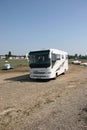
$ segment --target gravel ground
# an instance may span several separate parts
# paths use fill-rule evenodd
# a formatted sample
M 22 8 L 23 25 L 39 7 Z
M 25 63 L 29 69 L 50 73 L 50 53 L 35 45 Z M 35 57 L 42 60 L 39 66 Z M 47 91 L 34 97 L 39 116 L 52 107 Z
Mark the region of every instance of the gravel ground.
M 15 71 L 11 71 L 0 73 L 0 130 L 87 130 L 87 67 L 85 67 L 77 65 L 70 65 L 69 67 L 69 71 L 64 75 L 59 76 L 56 80 L 52 80 L 46 81 L 48 80 L 38 80 L 30 81 L 29 76 L 28 72 L 24 71 L 18 71 L 20 72 Z

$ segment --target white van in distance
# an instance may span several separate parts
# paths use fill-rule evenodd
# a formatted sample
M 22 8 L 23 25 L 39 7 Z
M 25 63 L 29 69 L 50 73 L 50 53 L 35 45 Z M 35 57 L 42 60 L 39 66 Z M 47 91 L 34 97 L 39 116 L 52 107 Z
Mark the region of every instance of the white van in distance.
M 50 79 L 55 78 L 59 75 L 66 72 L 68 69 L 68 53 L 60 50 L 54 49 L 48 49 L 46 50 L 30 51 L 29 54 L 29 58 L 30 74 L 30 78 L 33 79 Z

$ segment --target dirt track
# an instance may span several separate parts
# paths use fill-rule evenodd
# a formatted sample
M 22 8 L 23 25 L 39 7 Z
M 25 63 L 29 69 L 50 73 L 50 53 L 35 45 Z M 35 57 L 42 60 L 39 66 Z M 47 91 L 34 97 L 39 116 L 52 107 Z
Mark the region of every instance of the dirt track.
M 87 130 L 87 67 L 80 66 L 76 65 L 70 65 L 69 70 L 65 75 L 63 75 L 59 76 L 56 80 L 44 81 L 33 81 L 29 80 L 29 77 L 28 72 L 8 72 L 0 73 L 0 130 Z

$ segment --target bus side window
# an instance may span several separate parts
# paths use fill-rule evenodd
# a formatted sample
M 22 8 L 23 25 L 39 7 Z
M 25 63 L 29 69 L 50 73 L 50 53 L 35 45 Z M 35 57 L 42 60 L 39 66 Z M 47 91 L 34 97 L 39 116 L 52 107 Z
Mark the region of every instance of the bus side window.
M 68 59 L 68 55 L 66 55 L 66 59 Z
M 56 60 L 56 55 L 54 54 L 52 54 L 52 61 L 55 62 Z
M 64 55 L 62 55 L 62 59 L 64 59 Z
M 60 54 L 57 54 L 56 57 L 57 60 L 60 60 L 61 58 Z

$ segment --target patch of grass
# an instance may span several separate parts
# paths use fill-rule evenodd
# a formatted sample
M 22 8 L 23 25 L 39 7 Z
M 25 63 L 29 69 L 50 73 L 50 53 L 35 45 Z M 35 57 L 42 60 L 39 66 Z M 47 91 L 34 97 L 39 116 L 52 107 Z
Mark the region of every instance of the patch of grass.
M 8 63 L 10 63 L 11 67 L 15 67 L 14 68 L 22 66 L 28 66 L 29 63 L 28 62 L 26 59 L 13 59 L 15 60 L 11 59 L 13 60 L 8 60 Z M 0 60 L 0 69 L 2 69 L 4 64 L 5 64 L 5 60 Z
M 87 105 L 86 107 L 82 109 L 84 111 L 84 115 L 83 118 L 86 124 L 87 124 Z
M 87 125 L 87 116 L 83 118 L 85 119 L 84 120 Z
M 87 112 L 87 107 L 85 107 L 84 109 L 83 107 L 83 111 Z
M 5 62 L 5 60 L 0 60 L 0 70 L 2 68 Z

